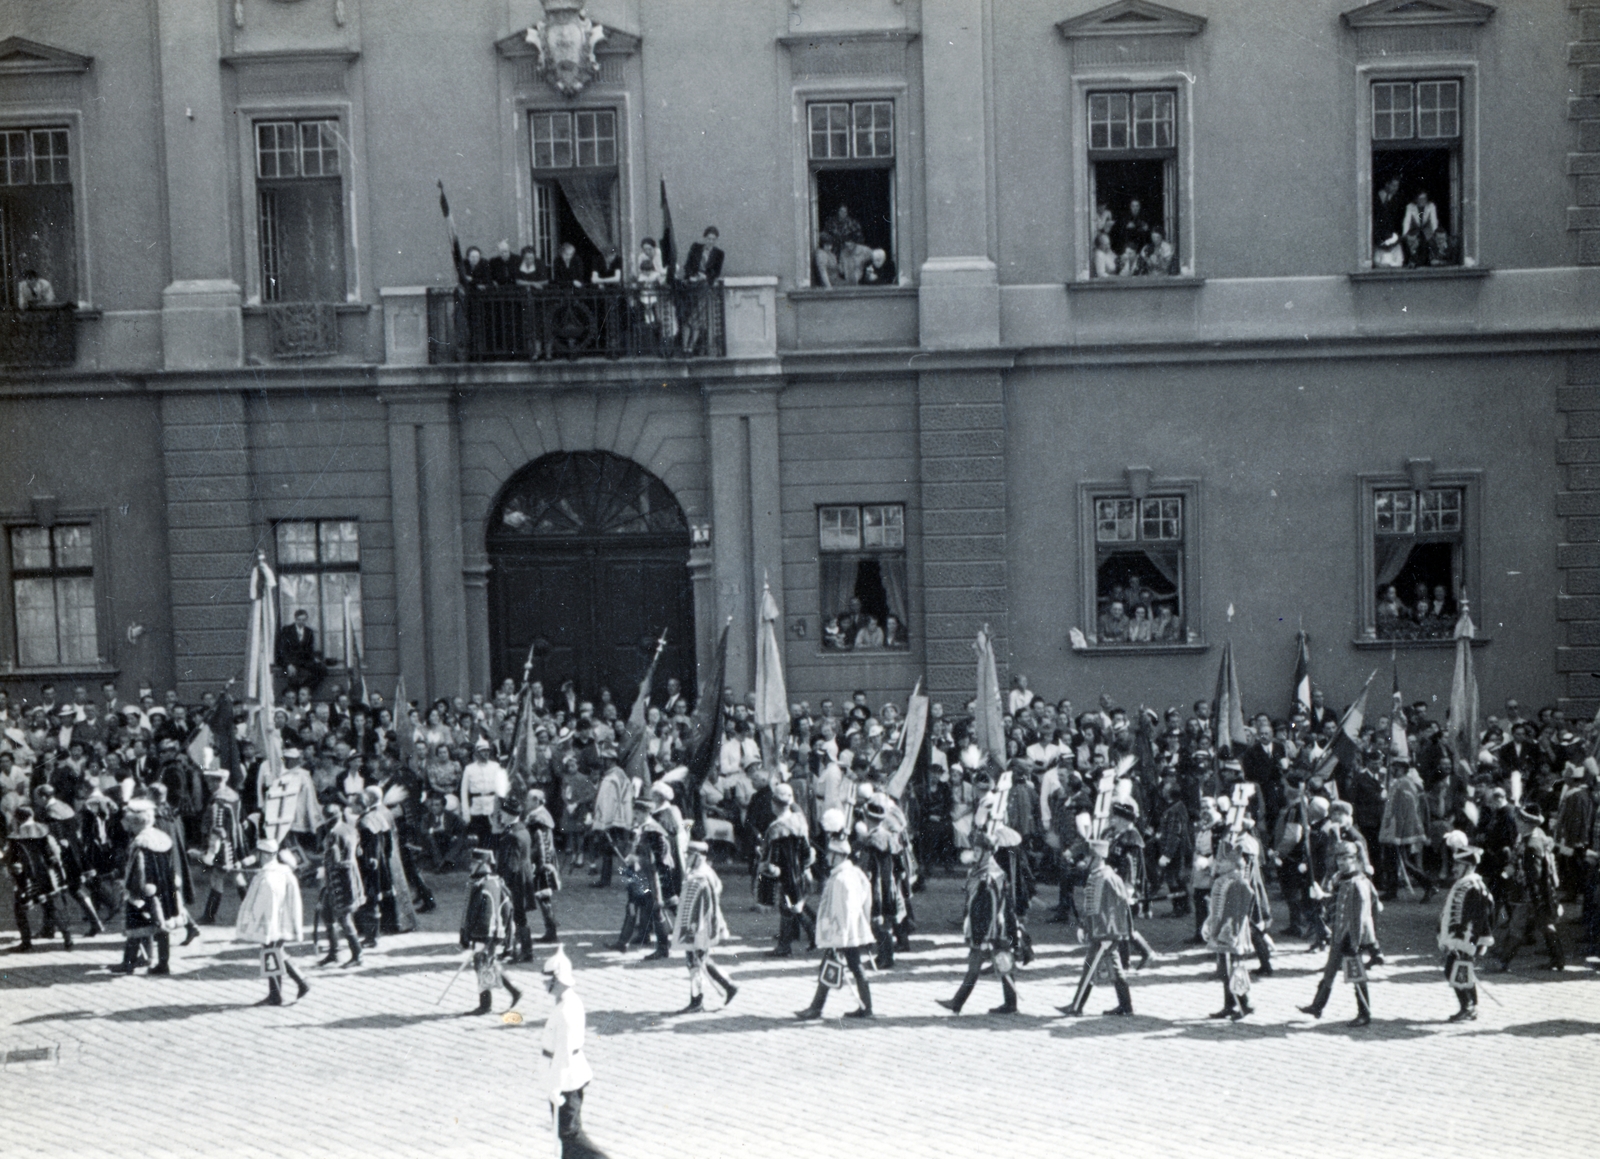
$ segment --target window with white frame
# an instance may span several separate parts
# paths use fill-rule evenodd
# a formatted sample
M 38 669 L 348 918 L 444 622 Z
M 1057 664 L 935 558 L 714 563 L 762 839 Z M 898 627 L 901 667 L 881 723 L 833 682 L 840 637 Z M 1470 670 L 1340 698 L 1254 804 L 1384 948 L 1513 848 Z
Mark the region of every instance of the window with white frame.
M 0 126 L 0 283 L 0 301 L 7 309 L 19 306 L 19 293 L 37 305 L 38 281 L 25 291 L 21 285 L 30 272 L 50 285 L 50 295 L 56 304 L 76 301 L 77 253 L 76 249 L 69 132 L 65 127 L 15 128 Z
M 280 623 L 289 624 L 298 610 L 306 611 L 321 653 L 328 663 L 350 665 L 352 645 L 358 659 L 365 652 L 361 597 L 359 523 L 351 519 L 280 520 L 274 527 L 279 585 Z
M 562 244 L 572 243 L 581 271 L 604 271 L 608 263 L 620 254 L 621 244 L 618 117 L 614 109 L 582 109 L 574 110 L 534 110 L 528 114 L 533 182 L 533 243 L 541 261 L 551 266 Z
M 817 509 L 822 648 L 828 651 L 867 651 L 908 648 L 905 513 L 903 504 L 823 505 Z
M 1372 191 L 1372 261 L 1377 268 L 1412 268 L 1462 265 L 1463 145 L 1464 141 L 1463 82 L 1461 77 L 1376 78 L 1369 84 Z
M 1097 643 L 1104 645 L 1177 644 L 1185 641 L 1186 504 L 1183 494 L 1136 497 L 1124 495 L 1100 495 L 1092 497 L 1094 540 L 1094 599 Z
M 1408 488 L 1375 488 L 1372 498 L 1376 602 L 1375 629 L 1379 639 L 1426 639 L 1451 637 L 1458 609 L 1457 596 L 1463 582 L 1466 535 L 1466 495 L 1463 487 L 1430 487 L 1419 491 Z
M 812 282 L 817 287 L 898 285 L 895 227 L 895 175 L 896 153 L 895 106 L 891 99 L 811 101 L 806 105 L 807 143 L 811 205 Z
M 93 664 L 100 661 L 95 589 L 95 545 L 92 525 L 85 523 L 59 523 L 52 526 L 14 526 L 8 529 L 9 565 L 15 632 L 15 663 L 21 668 L 52 667 Z
M 1087 227 L 1092 251 L 1090 271 L 1093 277 L 1179 274 L 1180 268 L 1177 246 L 1178 188 L 1178 105 L 1176 89 L 1141 89 L 1091 90 L 1087 93 L 1087 128 L 1090 220 Z
M 263 302 L 344 302 L 346 293 L 342 144 L 343 138 L 338 119 L 256 121 L 255 126 L 257 212 Z

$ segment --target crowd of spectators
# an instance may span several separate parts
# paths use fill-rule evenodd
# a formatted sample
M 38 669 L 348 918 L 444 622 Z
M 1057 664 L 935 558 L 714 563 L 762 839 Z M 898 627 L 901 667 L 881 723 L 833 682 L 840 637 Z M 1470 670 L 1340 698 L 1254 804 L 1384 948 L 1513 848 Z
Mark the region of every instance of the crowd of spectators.
M 970 844 L 974 814 L 1003 769 L 1014 776 L 1005 822 L 1021 836 L 1018 885 L 1021 907 L 1047 881 L 1062 887 L 1056 917 L 1070 916 L 1070 891 L 1084 862 L 1082 819 L 1095 810 L 1105 770 L 1118 768 L 1119 831 L 1139 855 L 1135 892 L 1144 911 L 1164 896 L 1179 916 L 1207 870 L 1195 844 L 1230 801 L 1247 810 L 1268 878 L 1303 860 L 1308 826 L 1344 825 L 1372 851 L 1379 890 L 1391 898 L 1408 883 L 1427 890 L 1449 870 L 1445 833 L 1458 830 L 1485 849 L 1485 875 L 1494 885 L 1516 841 L 1514 809 L 1541 810 L 1560 848 L 1567 889 L 1586 896 L 1586 940 L 1597 936 L 1595 797 L 1600 768 L 1590 756 L 1594 737 L 1577 734 L 1554 706 L 1526 718 L 1514 700 L 1488 719 L 1473 752 L 1455 752 L 1426 700 L 1367 717 L 1352 749 L 1339 744 L 1341 716 L 1318 691 L 1281 718 L 1258 713 L 1227 753 L 1218 745 L 1209 703 L 1128 710 L 1103 693 L 1086 711 L 1037 694 L 1017 675 L 1004 703 L 1004 754 L 983 755 L 974 744 L 973 706 L 930 705 L 924 753 L 900 801 L 920 864 L 949 869 Z M 525 801 L 547 806 L 570 867 L 589 867 L 606 885 L 636 798 L 675 796 L 683 816 L 700 815 L 713 848 L 756 869 L 762 835 L 791 797 L 817 832 L 823 812 L 873 797 L 901 765 L 907 724 L 897 703 L 872 704 L 867 694 L 791 704 L 789 726 L 765 733 L 756 724 L 753 700 L 724 689 L 712 765 L 698 783 L 686 777 L 695 728 L 694 705 L 674 678 L 650 698 L 638 733 L 608 688 L 584 697 L 568 682 L 551 695 L 536 681 L 523 698 L 509 679 L 492 692 L 401 707 L 401 720 L 376 695 L 364 704 L 343 687 L 318 700 L 306 686 L 289 695 L 272 719 L 287 760 L 308 770 L 319 806 L 393 810 L 408 860 L 437 873 L 464 866 L 470 844 L 493 839 Z M 233 719 L 210 691 L 191 704 L 144 689 L 129 703 L 109 681 L 95 699 L 81 686 L 63 703 L 47 685 L 38 704 L 16 704 L 0 691 L 0 810 L 9 829 L 24 804 L 81 831 L 107 832 L 105 821 L 137 796 L 156 796 L 175 833 L 193 850 L 208 847 L 207 809 L 223 784 L 240 798 L 247 817 L 259 810 L 264 765 L 241 716 L 235 726 L 242 759 L 236 773 L 205 777 L 196 739 Z M 519 703 L 527 715 L 524 749 L 516 756 Z M 1302 932 L 1302 916 L 1290 902 L 1290 932 Z
M 1112 584 L 1098 602 L 1099 608 L 1096 635 L 1098 644 L 1126 644 L 1175 643 L 1184 641 L 1184 631 L 1175 596 L 1160 596 L 1149 588 L 1134 584 Z
M 1093 228 L 1094 240 L 1091 269 L 1091 277 L 1172 276 L 1181 272 L 1175 247 L 1161 226 L 1146 219 L 1141 202 L 1135 199 L 1130 201 L 1127 213 L 1118 219 L 1104 203 L 1097 207 Z
M 1457 615 L 1456 606 L 1444 585 L 1436 585 L 1430 590 L 1427 583 L 1415 582 L 1410 602 L 1402 602 L 1395 584 L 1385 585 L 1378 593 L 1375 618 L 1376 634 L 1381 639 L 1409 640 L 1426 639 L 1445 639 L 1453 636 Z

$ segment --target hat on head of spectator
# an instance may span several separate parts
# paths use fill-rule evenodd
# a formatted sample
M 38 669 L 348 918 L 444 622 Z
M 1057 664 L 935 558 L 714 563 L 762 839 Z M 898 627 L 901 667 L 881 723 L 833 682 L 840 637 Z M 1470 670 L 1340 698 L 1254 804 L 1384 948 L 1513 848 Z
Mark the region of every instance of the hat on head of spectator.
M 282 753 L 283 758 L 288 761 L 296 761 L 300 759 L 302 755 L 301 749 L 295 746 L 290 745 L 283 748 Z
M 775 800 L 784 804 L 792 804 L 795 799 L 794 791 L 791 785 L 787 783 L 780 783 L 773 788 L 772 793 Z
M 820 824 L 824 833 L 833 834 L 845 832 L 847 820 L 843 811 L 837 807 L 833 807 L 824 811 L 821 817 Z
M 478 751 L 492 751 L 492 746 L 488 739 L 480 736 L 475 742 L 473 746 L 474 754 Z

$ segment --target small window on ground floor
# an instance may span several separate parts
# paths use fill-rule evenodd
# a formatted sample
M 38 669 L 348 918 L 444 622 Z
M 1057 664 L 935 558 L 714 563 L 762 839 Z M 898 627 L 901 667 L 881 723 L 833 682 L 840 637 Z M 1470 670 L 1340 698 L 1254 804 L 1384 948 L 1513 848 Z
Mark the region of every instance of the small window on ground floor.
M 99 660 L 95 586 L 95 547 L 93 529 L 90 524 L 57 524 L 53 527 L 31 526 L 11 527 L 7 536 L 15 633 L 15 663 L 22 668 L 93 664 Z
M 350 665 L 352 648 L 358 658 L 365 652 L 361 594 L 359 526 L 356 520 L 326 519 L 322 520 L 287 520 L 277 523 L 274 530 L 277 553 L 280 624 L 292 624 L 296 613 L 305 610 L 319 651 L 327 662 Z
M 902 504 L 827 505 L 818 508 L 820 610 L 823 649 L 829 651 L 872 651 L 909 648 L 905 543 L 905 510 Z

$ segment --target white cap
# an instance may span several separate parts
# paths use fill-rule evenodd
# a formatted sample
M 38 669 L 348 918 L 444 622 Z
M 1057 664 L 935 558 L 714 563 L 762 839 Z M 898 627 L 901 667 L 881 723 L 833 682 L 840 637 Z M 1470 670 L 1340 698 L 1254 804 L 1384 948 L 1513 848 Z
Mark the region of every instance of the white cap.
M 561 985 L 570 986 L 574 985 L 574 975 L 571 961 L 565 953 L 564 948 L 560 946 L 544 964 L 542 968 L 542 973 L 553 976 Z

